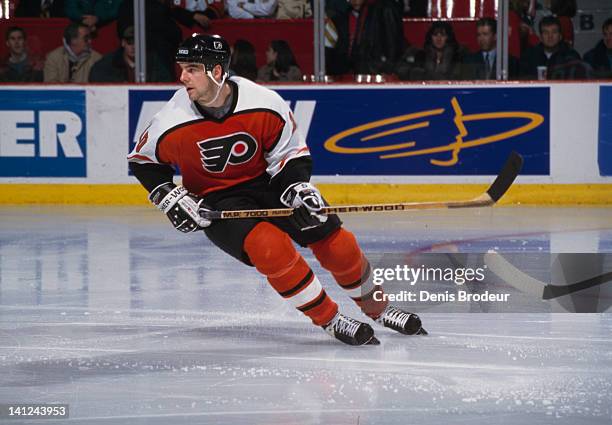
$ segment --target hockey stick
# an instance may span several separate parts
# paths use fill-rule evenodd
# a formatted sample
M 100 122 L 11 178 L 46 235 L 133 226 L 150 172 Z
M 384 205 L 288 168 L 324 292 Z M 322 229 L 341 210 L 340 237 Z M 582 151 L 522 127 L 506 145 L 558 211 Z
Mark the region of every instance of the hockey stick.
M 516 152 L 512 152 L 501 171 L 486 192 L 474 199 L 461 201 L 427 202 L 373 204 L 324 207 L 320 213 L 325 215 L 343 213 L 365 213 L 431 209 L 484 207 L 493 205 L 504 195 L 520 172 L 523 164 L 523 157 Z M 207 218 L 220 219 L 265 218 L 290 216 L 293 212 L 293 208 L 282 208 L 278 209 L 266 209 L 222 211 L 207 212 Z
M 558 285 L 548 284 L 532 277 L 518 269 L 500 254 L 493 252 L 487 252 L 484 256 L 484 262 L 494 273 L 509 284 L 522 292 L 527 293 L 541 299 L 547 300 L 559 297 L 601 285 L 612 280 L 612 271 L 607 273 L 567 285 Z

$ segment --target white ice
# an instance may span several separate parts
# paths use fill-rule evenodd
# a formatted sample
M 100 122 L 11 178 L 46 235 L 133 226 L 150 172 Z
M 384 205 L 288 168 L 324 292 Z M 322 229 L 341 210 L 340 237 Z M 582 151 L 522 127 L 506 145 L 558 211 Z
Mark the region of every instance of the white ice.
M 69 403 L 71 424 L 470 424 L 612 424 L 612 314 L 421 314 L 430 336 L 407 337 L 376 327 L 382 345 L 354 348 L 337 343 L 284 302 L 257 272 L 224 255 L 200 234 L 180 235 L 153 207 L 0 207 L 0 403 Z M 506 252 L 612 252 L 612 208 L 545 208 L 495 207 L 495 208 L 344 217 L 347 228 L 355 232 L 366 253 L 411 252 L 450 248 L 460 252 L 485 252 L 488 248 Z M 349 315 L 364 318 L 306 250 L 302 251 L 330 294 Z

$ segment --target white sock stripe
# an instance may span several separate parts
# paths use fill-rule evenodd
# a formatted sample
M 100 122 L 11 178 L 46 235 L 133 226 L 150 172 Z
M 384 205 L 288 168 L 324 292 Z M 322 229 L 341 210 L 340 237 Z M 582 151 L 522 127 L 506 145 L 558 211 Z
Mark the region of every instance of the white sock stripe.
M 353 298 L 357 298 L 367 294 L 371 292 L 374 288 L 373 280 L 370 275 L 359 287 L 347 290 L 345 288 L 345 291 L 349 297 Z
M 300 307 L 313 301 L 319 296 L 323 288 L 320 282 L 316 276 L 314 276 L 312 281 L 301 291 L 294 295 L 285 299 L 288 301 L 296 308 Z

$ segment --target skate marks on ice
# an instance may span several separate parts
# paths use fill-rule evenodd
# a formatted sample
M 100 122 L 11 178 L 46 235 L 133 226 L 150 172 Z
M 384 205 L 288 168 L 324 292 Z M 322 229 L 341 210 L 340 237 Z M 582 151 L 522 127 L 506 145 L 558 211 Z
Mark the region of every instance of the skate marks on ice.
M 426 338 L 407 338 L 377 327 L 382 346 L 356 348 L 339 345 L 301 319 L 285 315 L 260 313 L 228 315 L 176 313 L 150 310 L 118 312 L 89 309 L 86 317 L 83 309 L 45 309 L 37 321 L 16 325 L 17 307 L 3 307 L 0 340 L 0 400 L 12 399 L 70 403 L 73 419 L 83 423 L 280 423 L 355 423 L 358 415 L 361 423 L 437 423 L 459 419 L 483 424 L 495 417 L 495 423 L 606 423 L 612 413 L 608 401 L 612 398 L 611 320 L 605 315 L 542 315 L 450 314 L 429 316 L 433 334 Z M 44 334 L 46 343 L 34 344 Z
M 98 424 L 423 424 L 456 423 L 485 424 L 609 424 L 612 420 L 612 351 L 610 314 L 423 314 L 430 337 L 403 337 L 374 324 L 381 346 L 353 348 L 338 343 L 295 313 L 253 272 L 224 257 L 196 236 L 175 235 L 154 209 L 110 209 L 3 211 L 0 223 L 0 402 L 70 403 L 71 423 Z M 547 251 L 570 231 L 573 245 L 578 241 L 610 253 L 612 233 L 602 210 L 572 210 L 549 219 L 551 212 L 498 208 L 484 212 L 393 216 L 383 222 L 346 219 L 369 250 L 403 252 L 452 239 L 469 242 L 457 246 L 466 251 L 497 247 L 512 251 Z M 325 274 L 326 287 L 351 315 L 361 317 Z M 531 232 L 534 236 L 512 236 Z

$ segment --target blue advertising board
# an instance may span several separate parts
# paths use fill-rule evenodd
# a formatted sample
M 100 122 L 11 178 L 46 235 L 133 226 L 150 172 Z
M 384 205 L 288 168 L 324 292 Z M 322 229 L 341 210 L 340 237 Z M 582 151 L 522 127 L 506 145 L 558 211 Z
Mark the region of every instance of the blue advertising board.
M 550 173 L 549 158 L 549 88 L 477 88 L 431 89 L 398 88 L 394 89 L 338 90 L 279 90 L 280 94 L 293 102 L 315 98 L 316 106 L 309 133 L 308 143 L 314 159 L 314 173 L 322 175 L 486 175 L 497 174 L 511 150 L 516 150 L 526 158 L 522 174 L 545 175 Z
M 0 167 L 0 177 L 87 177 L 86 121 L 85 90 L 0 90 Z
M 598 159 L 599 171 L 601 176 L 612 176 L 612 86 L 600 86 L 599 128 Z
M 522 175 L 548 175 L 550 171 L 550 143 L 549 138 L 550 92 L 548 87 L 520 88 L 449 88 L 421 89 L 399 88 L 371 89 L 280 89 L 276 91 L 293 107 L 299 127 L 306 136 L 314 162 L 314 175 L 496 175 L 510 152 L 514 150 L 522 154 L 525 159 Z M 169 99 L 174 91 L 130 91 L 130 151 L 133 143 L 137 123 L 142 121 L 141 113 L 146 103 Z

